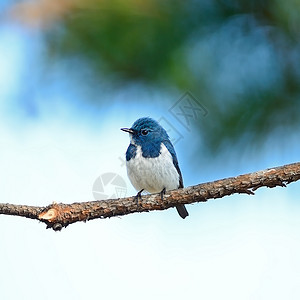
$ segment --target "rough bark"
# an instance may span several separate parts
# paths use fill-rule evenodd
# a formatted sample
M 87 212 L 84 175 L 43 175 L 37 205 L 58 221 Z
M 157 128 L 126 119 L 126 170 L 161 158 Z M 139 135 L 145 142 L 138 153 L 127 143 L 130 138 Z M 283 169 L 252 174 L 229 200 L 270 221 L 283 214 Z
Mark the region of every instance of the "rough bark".
M 287 165 L 238 176 L 215 181 L 166 192 L 163 201 L 159 194 L 144 195 L 137 205 L 135 197 L 120 198 L 118 199 L 83 202 L 70 204 L 54 203 L 46 207 L 29 206 L 25 205 L 0 204 L 0 214 L 20 216 L 38 220 L 47 224 L 47 228 L 51 228 L 56 231 L 73 223 L 80 221 L 86 221 L 98 218 L 102 219 L 108 217 L 119 216 L 137 212 L 142 212 L 156 210 L 163 210 L 181 204 L 189 204 L 197 202 L 204 202 L 210 199 L 220 198 L 237 193 L 245 193 L 253 196 L 255 190 L 261 187 L 273 187 L 280 186 L 284 187 L 288 184 L 296 181 L 300 179 L 300 163 L 296 163 Z

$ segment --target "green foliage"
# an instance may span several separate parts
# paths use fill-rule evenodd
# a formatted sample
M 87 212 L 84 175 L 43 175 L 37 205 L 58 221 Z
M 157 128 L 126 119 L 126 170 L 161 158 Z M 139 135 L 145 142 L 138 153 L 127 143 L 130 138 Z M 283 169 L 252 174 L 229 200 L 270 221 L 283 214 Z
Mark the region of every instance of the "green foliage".
M 59 26 L 50 27 L 47 32 L 47 38 L 51 51 L 52 58 L 78 57 L 88 63 L 93 70 L 109 80 L 111 74 L 125 84 L 140 81 L 158 87 L 164 86 L 175 87 L 183 91 L 189 90 L 199 98 L 209 110 L 210 118 L 199 124 L 202 132 L 204 125 L 207 144 L 216 149 L 225 142 L 238 140 L 246 135 L 252 143 L 263 140 L 266 135 L 283 126 L 289 128 L 299 125 L 300 118 L 296 115 L 299 110 L 300 74 L 298 65 L 300 60 L 299 30 L 300 26 L 300 1 L 281 1 L 277 0 L 261 1 L 162 1 L 151 0 L 141 1 L 136 0 L 122 1 L 91 0 L 77 2 L 77 7 L 72 9 L 61 21 Z M 234 50 L 241 61 L 240 68 L 235 59 Z M 233 78 L 224 90 L 224 81 Z M 235 18 L 243 21 L 234 23 Z
M 90 61 L 92 67 L 101 72 L 115 72 L 125 80 L 140 80 L 151 81 L 159 79 L 161 72 L 165 73 L 172 61 L 172 56 L 185 42 L 191 31 L 195 27 L 190 21 L 184 5 L 179 2 L 165 2 L 162 6 L 158 2 L 148 1 L 143 2 L 133 1 L 87 1 L 87 3 L 71 13 L 63 20 L 63 30 L 49 31 L 49 40 L 55 53 L 64 55 L 77 54 Z

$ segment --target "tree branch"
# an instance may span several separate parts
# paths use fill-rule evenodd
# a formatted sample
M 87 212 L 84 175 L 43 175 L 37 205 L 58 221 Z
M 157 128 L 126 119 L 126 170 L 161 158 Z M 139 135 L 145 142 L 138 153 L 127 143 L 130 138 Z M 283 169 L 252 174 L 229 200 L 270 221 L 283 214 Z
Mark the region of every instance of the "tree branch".
M 134 197 L 76 203 L 70 204 L 54 203 L 46 207 L 41 207 L 22 205 L 4 204 L 0 204 L 0 214 L 20 216 L 38 220 L 47 224 L 47 228 L 51 228 L 56 231 L 73 223 L 80 221 L 86 221 L 98 218 L 102 219 L 108 217 L 119 216 L 137 212 L 142 212 L 156 210 L 163 210 L 181 204 L 188 204 L 198 202 L 204 202 L 210 199 L 220 198 L 237 193 L 245 193 L 253 196 L 255 190 L 261 187 L 273 187 L 280 186 L 284 187 L 291 182 L 294 182 L 300 179 L 300 163 L 296 163 L 247 174 L 192 186 L 182 189 L 167 191 L 162 202 L 159 194 L 144 195 L 137 205 Z

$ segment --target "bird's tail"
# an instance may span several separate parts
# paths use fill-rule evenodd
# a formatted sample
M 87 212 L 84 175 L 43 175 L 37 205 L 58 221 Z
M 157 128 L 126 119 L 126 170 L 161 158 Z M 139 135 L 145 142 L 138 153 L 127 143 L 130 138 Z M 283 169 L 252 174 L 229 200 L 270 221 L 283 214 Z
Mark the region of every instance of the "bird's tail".
M 183 219 L 189 215 L 187 210 L 185 206 L 183 204 L 181 205 L 177 205 L 176 207 L 177 211 L 181 218 L 183 218 Z

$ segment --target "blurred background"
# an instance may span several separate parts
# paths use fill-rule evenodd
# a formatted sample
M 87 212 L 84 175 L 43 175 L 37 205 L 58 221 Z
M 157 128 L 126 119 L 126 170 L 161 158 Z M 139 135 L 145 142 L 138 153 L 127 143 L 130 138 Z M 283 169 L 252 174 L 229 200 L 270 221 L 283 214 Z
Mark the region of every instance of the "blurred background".
M 300 1 L 206 1 L 174 1 L 137 0 L 117 1 L 95 0 L 39 0 L 23 1 L 1 0 L 0 7 L 0 152 L 1 202 L 44 206 L 54 201 L 68 203 L 128 196 L 136 194 L 127 177 L 124 161 L 129 138 L 120 128 L 129 127 L 138 117 L 149 116 L 157 120 L 167 129 L 175 146 L 186 186 L 299 161 L 300 93 Z M 236 195 L 213 201 L 187 206 L 191 216 L 181 221 L 174 209 L 75 224 L 58 233 L 46 230 L 44 225 L 31 220 L 0 215 L 1 254 L 2 260 L 0 275 L 1 299 L 64 299 L 227 299 L 300 299 L 299 183 L 293 183 L 286 188 L 259 189 L 254 196 Z

